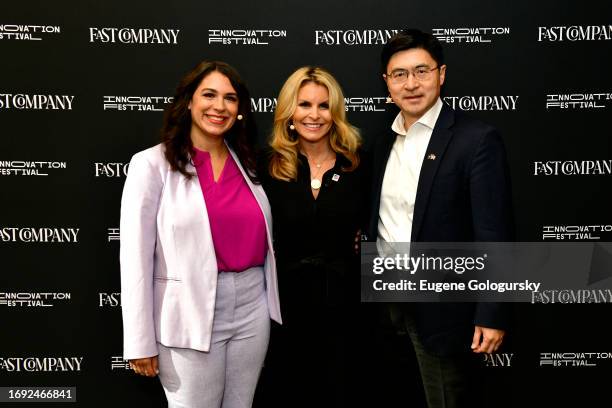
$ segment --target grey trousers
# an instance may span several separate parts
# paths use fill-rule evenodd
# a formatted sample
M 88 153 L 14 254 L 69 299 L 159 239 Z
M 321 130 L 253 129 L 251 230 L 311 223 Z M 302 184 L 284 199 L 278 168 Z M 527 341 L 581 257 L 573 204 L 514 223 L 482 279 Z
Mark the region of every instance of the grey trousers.
M 251 407 L 258 379 L 266 353 L 269 339 L 270 321 L 265 292 L 263 268 L 257 267 L 239 273 L 229 272 L 219 273 L 213 324 L 211 347 L 209 353 L 190 349 L 166 347 L 159 343 L 159 377 L 167 398 L 169 408 L 238 408 Z

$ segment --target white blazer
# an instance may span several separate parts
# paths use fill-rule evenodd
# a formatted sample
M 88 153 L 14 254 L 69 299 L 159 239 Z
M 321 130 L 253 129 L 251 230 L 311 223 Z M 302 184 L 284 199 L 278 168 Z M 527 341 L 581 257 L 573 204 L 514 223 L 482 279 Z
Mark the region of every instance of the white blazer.
M 124 359 L 151 357 L 158 354 L 157 341 L 166 346 L 209 351 L 211 340 L 218 271 L 206 206 L 197 176 L 188 179 L 177 171 L 172 171 L 164 155 L 164 147 L 160 144 L 134 155 L 130 163 L 121 201 L 120 240 L 121 292 L 124 338 Z M 272 226 L 270 206 L 261 184 L 255 186 L 247 176 L 235 153 L 229 150 L 265 216 L 268 249 L 264 267 L 268 306 L 271 319 L 281 323 L 275 261 L 271 236 Z M 187 170 L 195 174 L 195 167 L 188 165 Z

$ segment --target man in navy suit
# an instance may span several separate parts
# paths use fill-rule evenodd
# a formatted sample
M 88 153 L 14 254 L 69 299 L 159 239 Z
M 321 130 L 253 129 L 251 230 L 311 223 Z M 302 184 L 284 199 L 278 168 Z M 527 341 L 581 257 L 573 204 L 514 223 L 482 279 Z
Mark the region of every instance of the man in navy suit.
M 392 125 L 392 132 L 376 140 L 373 152 L 373 198 L 369 234 L 380 244 L 386 242 L 462 242 L 477 241 L 500 242 L 512 240 L 511 195 L 508 168 L 502 139 L 493 127 L 453 110 L 439 98 L 446 72 L 441 43 L 430 34 L 411 29 L 398 32 L 384 47 L 381 57 L 383 77 L 393 101 L 401 110 Z M 414 303 L 401 305 L 399 316 L 414 346 L 429 407 L 462 407 L 471 404 L 470 386 L 472 353 L 493 353 L 499 348 L 504 337 L 508 316 L 503 305 L 492 303 Z

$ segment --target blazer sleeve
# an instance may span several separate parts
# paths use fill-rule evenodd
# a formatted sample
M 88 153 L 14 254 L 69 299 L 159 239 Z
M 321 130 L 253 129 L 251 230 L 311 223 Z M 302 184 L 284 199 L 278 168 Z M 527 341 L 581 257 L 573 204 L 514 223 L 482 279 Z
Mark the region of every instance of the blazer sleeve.
M 511 189 L 509 171 L 503 142 L 498 132 L 491 128 L 480 140 L 479 146 L 475 151 L 470 168 L 470 194 L 472 213 L 474 241 L 491 242 L 508 242 L 513 240 L 513 227 L 511 199 Z
M 505 150 L 502 139 L 497 131 L 492 128 L 483 135 L 473 157 L 470 174 L 470 197 L 472 205 L 472 214 L 474 237 L 474 241 L 491 242 L 508 242 L 514 240 L 514 231 L 511 198 L 511 189 L 509 173 Z M 476 305 L 474 320 L 475 325 L 491 328 L 505 329 L 509 326 L 511 309 L 509 304 L 489 302 L 481 302 Z
M 120 230 L 120 249 L 121 291 L 124 341 L 124 358 L 131 359 L 150 357 L 158 355 L 153 314 L 153 281 L 155 250 L 157 238 L 156 218 L 163 185 L 160 173 L 149 161 L 144 151 L 135 155 L 130 162 L 128 174 L 124 187 L 121 203 Z

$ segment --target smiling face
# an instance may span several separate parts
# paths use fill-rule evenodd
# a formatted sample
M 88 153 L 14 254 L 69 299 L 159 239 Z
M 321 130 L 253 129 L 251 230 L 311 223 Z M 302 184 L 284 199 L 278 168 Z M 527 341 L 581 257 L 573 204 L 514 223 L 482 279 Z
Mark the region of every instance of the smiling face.
M 222 137 L 234 124 L 238 113 L 239 103 L 237 93 L 230 81 L 226 76 L 214 70 L 203 79 L 192 96 L 189 106 L 191 113 L 191 138 L 194 145 L 201 144 L 197 141 L 208 141 Z
M 302 142 L 311 143 L 317 143 L 329 137 L 329 132 L 333 123 L 331 112 L 329 108 L 329 93 L 326 87 L 313 82 L 306 82 L 300 89 L 297 96 L 297 105 L 294 113 L 292 117 L 293 124 Z
M 445 78 L 445 65 L 438 67 L 436 62 L 426 50 L 419 48 L 412 48 L 395 53 L 390 59 L 386 71 L 389 74 L 396 70 L 406 70 L 411 72 L 420 67 L 432 69 L 427 78 L 422 80 L 417 80 L 411 73 L 404 83 L 395 84 L 391 78 L 388 74 L 385 79 L 390 95 L 396 105 L 401 109 L 405 122 L 406 128 L 415 122 L 435 104 L 440 95 L 440 90 Z

